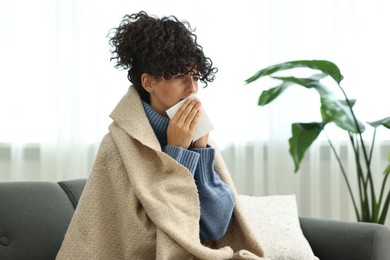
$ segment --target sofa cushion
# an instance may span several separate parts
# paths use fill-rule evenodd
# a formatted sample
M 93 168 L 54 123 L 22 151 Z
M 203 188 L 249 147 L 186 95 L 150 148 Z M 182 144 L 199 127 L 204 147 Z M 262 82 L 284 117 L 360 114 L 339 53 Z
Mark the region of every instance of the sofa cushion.
M 297 260 L 319 260 L 314 254 L 308 242 L 302 232 L 299 221 L 295 195 L 265 196 L 253 196 L 239 195 L 239 199 L 247 215 L 249 222 L 253 227 L 256 235 L 260 243 L 263 247 L 266 257 L 272 259 Z

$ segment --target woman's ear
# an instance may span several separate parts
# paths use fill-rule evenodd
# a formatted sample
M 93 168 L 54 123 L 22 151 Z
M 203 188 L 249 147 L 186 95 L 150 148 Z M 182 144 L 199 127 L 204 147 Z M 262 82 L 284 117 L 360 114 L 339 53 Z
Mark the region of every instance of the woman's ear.
M 154 81 L 154 79 L 150 74 L 144 73 L 141 76 L 141 84 L 144 89 L 149 93 L 153 93 L 154 91 L 153 85 Z

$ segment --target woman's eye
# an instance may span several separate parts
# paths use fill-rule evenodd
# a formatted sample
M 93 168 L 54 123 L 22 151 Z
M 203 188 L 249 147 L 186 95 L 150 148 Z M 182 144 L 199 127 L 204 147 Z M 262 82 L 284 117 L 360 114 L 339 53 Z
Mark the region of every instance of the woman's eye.
M 176 78 L 179 79 L 185 79 L 185 75 L 183 74 L 179 75 L 177 75 Z
M 178 79 L 183 80 L 187 79 L 188 78 L 186 77 L 191 75 L 180 74 L 178 75 L 176 75 L 175 78 Z M 199 76 L 193 76 L 195 75 L 191 76 L 194 81 L 198 81 L 199 80 Z

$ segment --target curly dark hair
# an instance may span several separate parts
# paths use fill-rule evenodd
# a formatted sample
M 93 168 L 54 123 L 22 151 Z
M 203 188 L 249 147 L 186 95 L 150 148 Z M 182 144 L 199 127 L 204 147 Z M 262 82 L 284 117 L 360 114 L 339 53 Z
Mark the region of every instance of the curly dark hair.
M 128 70 L 128 75 L 127 77 L 137 90 L 143 100 L 149 102 L 150 96 L 141 85 L 141 74 L 148 73 L 158 80 L 164 79 L 169 80 L 175 75 L 180 74 L 198 73 L 200 81 L 206 84 L 214 80 L 218 68 L 214 68 L 211 59 L 204 56 L 203 49 L 197 42 L 197 38 L 189 23 L 185 21 L 180 21 L 174 16 L 168 16 L 160 19 L 156 17 L 149 16 L 146 12 L 142 11 L 138 13 L 124 16 L 119 26 L 111 30 L 109 34 L 114 34 L 109 41 L 112 48 L 111 51 L 112 55 L 111 60 L 115 60 L 115 68 Z

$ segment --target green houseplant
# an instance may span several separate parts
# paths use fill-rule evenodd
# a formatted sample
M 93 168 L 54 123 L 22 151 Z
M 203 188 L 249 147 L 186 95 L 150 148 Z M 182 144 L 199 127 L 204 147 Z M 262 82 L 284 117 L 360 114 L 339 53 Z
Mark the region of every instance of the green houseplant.
M 358 195 L 359 201 L 356 200 L 344 167 L 336 150 L 329 136 L 326 136 L 331 149 L 336 158 L 345 181 L 353 204 L 357 220 L 363 222 L 370 222 L 384 224 L 389 207 L 390 201 L 390 190 L 386 185 L 390 172 L 390 163 L 389 163 L 384 171 L 382 183 L 380 188 L 379 197 L 376 192 L 371 169 L 371 164 L 376 132 L 377 127 L 382 126 L 390 130 L 390 116 L 367 124 L 374 129 L 370 145 L 368 145 L 362 134 L 365 130 L 365 125 L 356 116 L 353 109 L 356 100 L 349 99 L 340 84 L 343 78 L 339 68 L 332 62 L 325 60 L 296 60 L 273 65 L 262 69 L 245 81 L 248 84 L 266 76 L 279 81 L 278 85 L 263 91 L 259 98 L 258 105 L 263 106 L 270 103 L 280 95 L 289 87 L 293 85 L 298 85 L 308 89 L 314 89 L 320 95 L 320 110 L 322 122 L 292 123 L 292 136 L 289 140 L 289 152 L 293 159 L 295 166 L 295 172 L 299 171 L 300 164 L 306 151 L 328 124 L 333 123 L 339 128 L 346 132 L 350 141 L 354 154 L 358 187 Z M 332 91 L 320 81 L 326 77 L 331 77 L 336 83 L 344 98 L 340 100 L 336 97 Z M 294 68 L 303 68 L 310 71 L 316 72 L 308 77 L 300 77 L 292 76 Z M 290 72 L 291 74 L 280 76 L 280 72 Z M 388 157 L 390 162 L 390 151 Z

